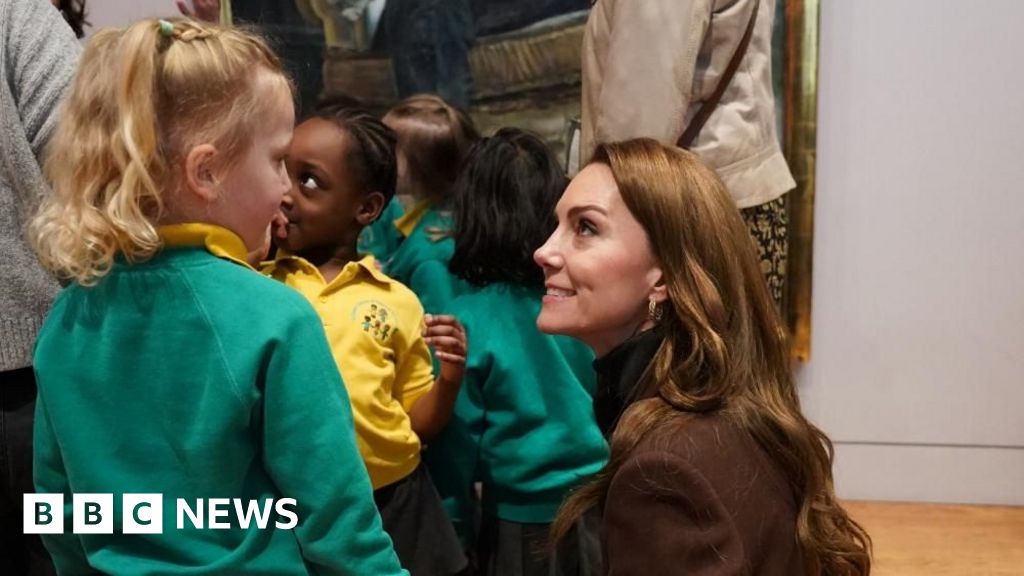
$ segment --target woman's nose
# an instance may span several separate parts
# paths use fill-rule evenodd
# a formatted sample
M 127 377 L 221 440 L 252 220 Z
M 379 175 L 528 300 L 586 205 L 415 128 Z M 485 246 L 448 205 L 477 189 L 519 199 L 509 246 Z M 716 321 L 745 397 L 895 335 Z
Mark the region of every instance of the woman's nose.
M 543 245 L 538 248 L 534 253 L 534 260 L 541 268 L 549 268 L 554 267 L 555 253 L 553 244 L 554 234 L 551 235 Z

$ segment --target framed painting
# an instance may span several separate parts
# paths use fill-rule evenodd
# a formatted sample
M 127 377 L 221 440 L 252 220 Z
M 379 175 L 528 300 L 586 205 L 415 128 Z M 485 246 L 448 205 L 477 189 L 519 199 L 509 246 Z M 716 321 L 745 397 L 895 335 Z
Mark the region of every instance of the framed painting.
M 470 53 L 473 88 L 469 111 L 483 133 L 488 133 L 504 126 L 517 126 L 538 133 L 566 162 L 573 156 L 569 149 L 574 125 L 580 114 L 581 46 L 590 0 L 546 0 L 526 4 L 512 0 L 471 0 L 477 28 L 476 42 Z M 789 255 L 787 265 L 787 285 L 782 314 L 791 338 L 792 356 L 800 361 L 809 361 L 811 350 L 811 304 L 817 112 L 818 0 L 776 0 L 773 36 L 773 69 L 779 133 L 783 150 L 798 186 L 789 195 Z M 399 100 L 388 55 L 352 42 L 333 41 L 329 32 L 323 72 L 323 97 L 349 95 L 382 112 Z M 373 37 L 373 25 L 353 37 Z M 320 4 L 325 0 L 298 0 Z M 371 0 L 370 5 L 381 4 L 383 0 Z
M 784 317 L 791 339 L 791 351 L 795 359 L 809 361 L 811 353 L 811 323 L 815 178 L 816 156 L 819 17 L 819 0 L 778 0 L 773 43 L 775 90 L 780 121 L 783 150 L 797 185 L 789 194 L 789 249 Z

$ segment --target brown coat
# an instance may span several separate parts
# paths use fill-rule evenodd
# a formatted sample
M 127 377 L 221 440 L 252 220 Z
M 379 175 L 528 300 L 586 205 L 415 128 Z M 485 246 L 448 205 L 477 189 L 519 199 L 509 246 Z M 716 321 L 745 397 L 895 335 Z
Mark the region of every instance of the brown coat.
M 801 576 L 803 572 L 801 555 L 795 536 L 797 507 L 783 474 L 751 437 L 720 416 L 680 416 L 648 434 L 612 478 L 603 515 L 601 535 L 606 573 L 612 576 L 651 576 L 674 575 L 699 576 L 754 575 Z

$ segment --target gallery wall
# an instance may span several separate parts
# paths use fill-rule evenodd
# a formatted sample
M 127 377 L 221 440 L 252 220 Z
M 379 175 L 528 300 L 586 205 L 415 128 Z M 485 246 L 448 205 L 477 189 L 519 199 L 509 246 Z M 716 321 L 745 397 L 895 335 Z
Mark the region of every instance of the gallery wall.
M 1024 504 L 1024 149 L 1024 67 L 1017 56 L 1024 3 L 1013 0 L 987 0 L 983 4 L 933 0 L 825 0 L 821 9 L 818 156 L 814 269 L 812 361 L 798 374 L 805 409 L 837 443 L 838 487 L 843 497 Z

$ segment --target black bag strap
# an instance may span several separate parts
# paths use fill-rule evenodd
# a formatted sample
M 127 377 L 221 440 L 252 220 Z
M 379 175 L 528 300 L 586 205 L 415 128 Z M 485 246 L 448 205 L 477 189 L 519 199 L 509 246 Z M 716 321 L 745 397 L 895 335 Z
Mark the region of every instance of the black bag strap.
M 761 0 L 755 0 L 749 21 L 745 32 L 723 75 L 711 96 L 705 101 L 677 141 L 677 145 L 682 148 L 687 149 L 691 146 L 702 128 L 716 108 L 739 66 L 740 62 L 748 49 L 752 36 Z

